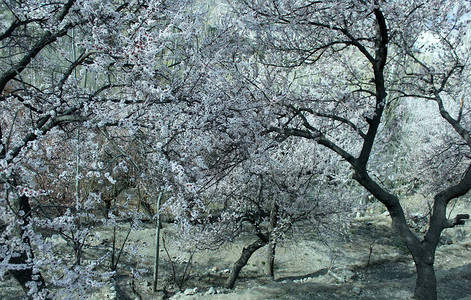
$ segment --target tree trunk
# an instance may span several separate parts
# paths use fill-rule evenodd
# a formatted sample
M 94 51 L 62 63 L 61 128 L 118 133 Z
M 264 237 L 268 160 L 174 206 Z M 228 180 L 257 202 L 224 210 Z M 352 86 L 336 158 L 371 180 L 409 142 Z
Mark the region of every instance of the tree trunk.
M 21 269 L 10 269 L 9 272 L 17 281 L 19 283 L 26 294 L 30 291 L 26 284 L 29 282 L 34 281 L 38 287 L 38 290 L 41 291 L 45 286 L 45 282 L 43 278 L 40 273 L 35 274 L 32 267 L 28 263 L 28 256 L 33 254 L 31 251 L 25 252 L 27 251 L 22 251 L 18 257 L 12 257 L 9 261 L 10 264 L 20 265 L 24 265 L 25 267 Z M 34 275 L 38 276 L 36 280 L 33 281 Z M 33 299 L 33 296 L 28 296 L 28 299 Z
M 273 278 L 274 278 L 274 265 L 275 257 L 276 245 L 276 241 L 272 240 L 270 240 L 267 250 L 267 256 L 266 271 L 267 275 Z
M 277 227 L 278 215 L 278 205 L 274 202 L 270 215 L 269 239 L 269 241 L 267 251 L 266 274 L 273 278 L 274 278 L 274 264 L 275 260 L 276 242 L 276 233 L 274 233 L 274 229 Z
M 155 242 L 154 263 L 153 284 L 153 292 L 156 292 L 157 290 L 158 273 L 159 269 L 159 254 L 160 246 L 159 248 L 160 232 L 160 209 L 162 194 L 162 192 L 160 192 L 157 200 L 156 209 L 156 220 L 155 224 L 156 228 L 155 235 Z
M 437 300 L 437 282 L 435 274 L 434 267 L 435 251 L 438 244 L 439 236 L 433 238 L 433 240 L 428 243 L 424 242 L 416 249 L 411 249 L 415 263 L 417 276 L 415 289 L 414 294 L 414 299 L 425 300 Z
M 236 281 L 242 268 L 246 265 L 252 254 L 260 248 L 266 245 L 267 243 L 266 241 L 262 241 L 261 238 L 250 245 L 246 248 L 243 248 L 242 253 L 238 260 L 234 263 L 233 269 L 229 276 L 229 277 L 226 282 L 226 288 L 233 289 Z
M 17 200 L 17 205 L 18 211 L 24 211 L 23 220 L 23 225 L 18 227 L 18 232 L 19 236 L 23 236 L 23 243 L 27 244 L 27 250 L 20 252 L 18 257 L 12 257 L 9 261 L 9 263 L 22 266 L 18 268 L 13 268 L 8 271 L 19 283 L 25 292 L 28 293 L 29 289 L 27 285 L 28 282 L 33 282 L 37 285 L 37 289 L 40 293 L 44 289 L 45 285 L 45 281 L 41 273 L 37 272 L 38 273 L 33 272 L 33 268 L 30 261 L 34 260 L 34 254 L 32 250 L 30 241 L 28 236 L 24 236 L 24 231 L 22 227 L 28 225 L 31 214 L 31 208 L 29 204 L 29 198 L 22 194 Z M 27 298 L 33 299 L 32 294 Z
M 414 296 L 416 299 L 423 300 L 437 300 L 437 282 L 434 269 L 433 264 L 427 264 L 422 262 L 420 263 L 416 263 L 417 278 Z

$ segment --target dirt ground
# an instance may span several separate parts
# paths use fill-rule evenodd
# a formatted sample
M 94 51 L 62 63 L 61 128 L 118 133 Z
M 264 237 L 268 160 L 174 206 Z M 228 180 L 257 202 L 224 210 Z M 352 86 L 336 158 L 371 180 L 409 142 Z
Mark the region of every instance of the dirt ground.
M 222 287 L 233 264 L 239 256 L 243 248 L 256 239 L 248 235 L 215 251 L 196 251 L 191 260 L 189 253 L 182 253 L 175 250 L 178 237 L 172 234 L 171 224 L 165 225 L 163 231 L 169 253 L 161 248 L 158 292 L 152 292 L 152 270 L 154 251 L 153 243 L 154 231 L 152 224 L 147 224 L 140 230 L 131 233 L 128 244 L 143 246 L 137 255 L 128 262 L 124 260 L 118 268 L 116 276 L 102 288 L 85 297 L 89 299 L 183 299 L 236 299 L 240 300 L 279 299 L 411 299 L 415 281 L 415 271 L 412 261 L 405 248 L 390 229 L 390 218 L 385 214 L 375 214 L 375 217 L 356 218 L 349 229 L 349 235 L 333 235 L 327 239 L 320 239 L 315 231 L 306 226 L 290 232 L 277 248 L 275 267 L 275 280 L 264 275 L 265 255 L 265 247 L 255 253 L 241 273 L 234 290 L 227 290 Z M 457 228 L 446 230 L 443 245 L 438 248 L 435 265 L 438 282 L 439 299 L 471 299 L 471 224 Z M 0 285 L 0 299 L 24 299 L 22 292 L 12 278 L 7 277 Z M 189 274 L 180 289 L 172 281 L 172 269 L 169 256 L 174 264 L 177 282 L 184 273 Z M 458 213 L 471 213 L 469 207 L 456 207 Z M 133 275 L 131 268 L 142 271 L 139 276 Z
M 243 269 L 234 291 L 219 290 L 227 276 L 225 272 L 237 258 L 242 249 L 241 243 L 212 253 L 202 253 L 194 259 L 198 263 L 195 269 L 195 280 L 189 280 L 186 285 L 186 294 L 191 294 L 196 286 L 198 292 L 190 296 L 183 293 L 176 293 L 171 299 L 330 299 L 411 299 L 415 281 L 415 269 L 412 261 L 403 245 L 394 237 L 390 227 L 390 219 L 386 216 L 381 217 L 357 219 L 351 227 L 351 239 L 333 238 L 327 242 L 300 236 L 296 234 L 290 236 L 277 248 L 275 281 L 264 275 L 265 252 L 263 248 L 251 258 L 248 265 Z M 471 260 L 470 251 L 471 247 L 470 226 L 460 228 L 460 232 L 445 232 L 448 239 L 438 250 L 436 264 L 439 299 L 471 299 Z M 221 271 L 209 273 L 205 272 L 212 267 Z M 156 299 L 144 295 L 141 299 Z

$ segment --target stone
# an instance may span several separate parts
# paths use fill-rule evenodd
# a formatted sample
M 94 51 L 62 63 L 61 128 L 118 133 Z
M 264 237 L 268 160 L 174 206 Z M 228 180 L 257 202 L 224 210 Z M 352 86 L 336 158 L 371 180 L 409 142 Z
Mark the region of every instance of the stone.
M 358 287 L 353 287 L 352 289 L 352 293 L 357 295 L 361 294 L 361 289 Z
M 225 288 L 221 288 L 217 290 L 217 293 L 220 294 L 225 294 L 232 293 L 233 291 L 233 290 Z
M 197 292 L 198 288 L 196 287 L 192 289 L 187 289 L 184 291 L 184 295 L 195 295 Z
M 355 273 L 350 270 L 346 269 L 338 269 L 336 270 L 329 270 L 327 274 L 334 278 L 338 283 L 345 283 L 352 280 L 355 275 Z
M 212 285 L 206 293 L 206 295 L 217 294 L 217 291 L 216 290 Z

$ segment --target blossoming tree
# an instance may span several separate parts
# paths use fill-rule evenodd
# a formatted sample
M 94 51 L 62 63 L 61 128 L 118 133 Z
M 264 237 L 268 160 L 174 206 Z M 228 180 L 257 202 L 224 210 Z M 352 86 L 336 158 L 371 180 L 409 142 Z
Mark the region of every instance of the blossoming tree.
M 184 13 L 192 1 L 169 4 L 164 1 L 117 1 L 68 0 L 64 1 L 3 1 L 0 5 L 2 20 L 0 24 L 0 168 L 1 200 L 0 278 L 8 271 L 16 278 L 30 298 L 73 297 L 84 294 L 85 289 L 94 287 L 95 280 L 106 274 L 92 271 L 108 254 L 97 260 L 87 263 L 80 259 L 80 252 L 87 239 L 94 236 L 87 227 L 79 226 L 85 218 L 99 218 L 98 214 L 89 212 L 103 201 L 102 193 L 89 190 L 81 193 L 81 183 L 102 181 L 107 187 L 116 186 L 118 173 L 126 174 L 132 166 L 132 153 L 122 153 L 127 142 L 112 148 L 106 138 L 133 136 L 140 128 L 149 128 L 149 107 L 180 100 L 178 89 L 199 77 L 187 77 L 191 63 L 191 47 L 178 47 L 189 41 L 193 44 L 195 19 Z M 61 234 L 73 244 L 77 260 L 68 261 L 55 255 L 53 242 L 40 232 Z M 66 210 L 46 217 L 42 207 L 61 196 Z M 105 160 L 106 147 L 115 149 L 111 159 Z M 55 296 L 49 287 L 62 287 Z
M 353 171 L 353 178 L 388 209 L 394 228 L 409 250 L 415 262 L 417 273 L 415 296 L 420 299 L 437 299 L 436 280 L 433 267 L 436 250 L 442 230 L 464 223 L 469 216 L 461 213 L 449 220 L 446 215 L 447 203 L 466 194 L 471 187 L 471 168 L 466 154 L 469 150 L 469 134 L 466 105 L 469 86 L 469 47 L 466 42 L 469 14 L 469 2 L 461 1 L 249 1 L 241 0 L 236 7 L 245 20 L 248 29 L 258 44 L 260 61 L 268 69 L 277 69 L 284 77 L 276 82 L 285 88 L 267 98 L 267 106 L 272 109 L 273 121 L 270 131 L 281 136 L 303 138 L 328 148 L 342 158 Z M 441 118 L 438 129 L 420 133 L 434 139 L 433 134 L 448 135 L 462 146 L 449 147 L 442 143 L 442 149 L 461 149 L 447 155 L 456 158 L 454 167 L 441 170 L 441 185 L 437 191 L 426 178 L 420 182 L 434 192 L 428 228 L 423 236 L 417 236 L 409 229 L 397 187 L 385 186 L 380 176 L 390 176 L 381 172 L 387 152 L 377 151 L 382 147 L 391 151 L 386 144 L 381 145 L 384 136 L 401 127 L 395 126 L 383 126 L 392 107 L 400 103 L 419 101 L 434 102 Z M 431 155 L 431 144 L 425 139 L 419 139 L 429 151 L 421 154 Z M 257 88 L 269 91 L 270 87 L 254 79 Z M 432 160 L 433 164 L 443 164 L 443 161 Z M 407 119 L 396 118 L 399 123 Z

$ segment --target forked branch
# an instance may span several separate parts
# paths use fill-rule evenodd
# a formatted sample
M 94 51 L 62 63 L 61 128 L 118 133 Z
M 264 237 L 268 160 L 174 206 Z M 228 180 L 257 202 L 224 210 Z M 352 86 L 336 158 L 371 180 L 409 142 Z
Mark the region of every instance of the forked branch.
M 466 220 L 470 218 L 470 215 L 468 214 L 457 214 L 454 219 L 449 219 L 446 225 L 446 228 L 452 228 L 458 225 L 464 225 Z

